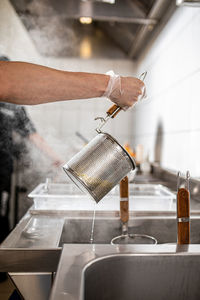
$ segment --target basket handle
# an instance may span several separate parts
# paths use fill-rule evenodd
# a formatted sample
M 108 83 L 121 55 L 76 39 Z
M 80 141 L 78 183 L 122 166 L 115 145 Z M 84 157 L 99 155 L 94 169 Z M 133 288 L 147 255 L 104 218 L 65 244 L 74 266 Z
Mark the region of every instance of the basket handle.
M 178 191 L 177 196 L 177 222 L 178 220 L 177 228 L 178 232 L 177 237 L 177 242 L 179 245 L 182 244 L 189 244 L 190 242 L 190 199 L 189 192 L 188 190 L 184 188 L 180 188 Z
M 127 176 L 123 178 L 120 183 L 120 218 L 123 223 L 127 223 L 129 219 L 129 195 L 128 182 L 128 178 Z
M 106 113 L 108 114 L 106 115 L 108 115 L 112 118 L 114 118 L 122 109 L 122 108 L 118 106 L 115 104 L 111 106 Z

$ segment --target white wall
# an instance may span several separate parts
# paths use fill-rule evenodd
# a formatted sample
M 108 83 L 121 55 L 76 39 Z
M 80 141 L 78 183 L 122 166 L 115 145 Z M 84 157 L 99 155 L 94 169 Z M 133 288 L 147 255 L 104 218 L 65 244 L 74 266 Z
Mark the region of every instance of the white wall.
M 152 161 L 160 158 L 162 166 L 167 168 L 184 172 L 189 169 L 193 176 L 200 176 L 200 120 L 199 116 L 200 112 L 200 15 L 200 8 L 180 7 L 175 13 L 159 37 L 144 57 L 141 58 L 138 71 L 148 70 L 146 81 L 148 97 L 146 101 L 135 110 L 132 124 L 134 144 L 142 143 L 149 154 Z M 160 156 L 158 147 L 154 149 L 159 143 L 161 147 Z
M 22 60 L 32 62 L 40 62 L 40 57 L 24 26 L 21 22 L 12 6 L 8 0 L 0 0 L 0 55 L 4 54 L 8 56 L 13 60 Z

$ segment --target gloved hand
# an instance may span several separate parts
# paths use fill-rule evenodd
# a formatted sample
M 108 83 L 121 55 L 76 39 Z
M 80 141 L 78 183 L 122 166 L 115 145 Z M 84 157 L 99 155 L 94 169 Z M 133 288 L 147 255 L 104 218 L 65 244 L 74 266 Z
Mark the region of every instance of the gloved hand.
M 110 76 L 110 78 L 105 92 L 102 96 L 106 97 L 119 106 L 123 109 L 125 110 L 130 107 L 134 105 L 137 101 L 142 100 L 142 99 L 145 95 L 145 86 L 143 82 L 139 79 L 134 77 L 122 77 L 118 75 L 114 74 L 113 70 L 106 73 L 106 74 Z

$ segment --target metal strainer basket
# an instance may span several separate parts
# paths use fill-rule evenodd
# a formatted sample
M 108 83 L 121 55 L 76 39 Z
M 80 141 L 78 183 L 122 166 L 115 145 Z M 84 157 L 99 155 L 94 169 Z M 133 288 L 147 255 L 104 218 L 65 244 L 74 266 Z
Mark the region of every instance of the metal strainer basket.
M 92 140 L 63 167 L 65 171 L 70 178 L 79 188 L 85 192 L 89 193 L 92 197 L 97 203 L 132 170 L 136 168 L 135 162 L 134 161 L 123 147 L 110 135 L 106 133 L 100 133 Z

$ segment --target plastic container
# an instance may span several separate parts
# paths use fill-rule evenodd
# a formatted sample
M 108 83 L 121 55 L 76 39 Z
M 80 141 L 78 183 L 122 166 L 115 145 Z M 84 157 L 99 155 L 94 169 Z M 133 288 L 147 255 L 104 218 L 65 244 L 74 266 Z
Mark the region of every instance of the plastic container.
M 47 190 L 45 182 L 37 186 L 28 196 L 34 199 L 34 210 L 52 210 L 58 211 L 60 210 L 83 211 L 94 210 L 94 201 L 88 196 L 83 193 L 73 184 L 49 184 Z M 167 188 L 162 185 L 158 184 L 129 184 L 129 207 L 130 211 L 170 211 L 175 209 L 175 204 L 172 199 L 175 199 L 175 195 Z M 117 186 L 112 190 L 110 191 L 108 195 L 103 198 L 96 206 L 96 211 L 119 211 L 119 187 Z

